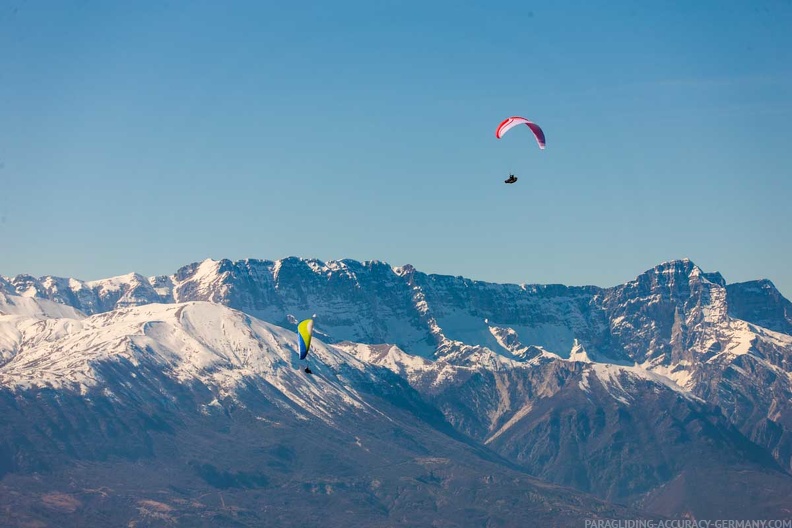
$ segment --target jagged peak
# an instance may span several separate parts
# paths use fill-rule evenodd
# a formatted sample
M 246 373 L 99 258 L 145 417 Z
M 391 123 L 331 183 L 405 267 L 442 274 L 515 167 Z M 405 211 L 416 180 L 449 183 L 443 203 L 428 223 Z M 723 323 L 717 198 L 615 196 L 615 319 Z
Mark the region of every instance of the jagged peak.
M 758 279 L 755 280 L 732 283 L 727 286 L 730 288 L 740 288 L 744 290 L 752 290 L 758 292 L 762 291 L 781 294 L 772 281 L 768 279 Z
M 410 264 L 405 264 L 405 265 L 397 267 L 392 268 L 395 273 L 400 276 L 405 276 L 413 274 L 417 271 L 414 266 Z
M 175 279 L 180 282 L 188 279 L 192 277 L 200 267 L 204 266 L 208 263 L 215 262 L 211 259 L 206 259 L 202 261 L 196 261 L 178 268 L 174 275 Z
M 99 280 L 89 281 L 83 283 L 89 286 L 119 286 L 125 284 L 131 284 L 135 283 L 142 284 L 148 284 L 149 282 L 147 278 L 140 274 L 135 272 L 131 272 L 126 274 Z
M 44 287 L 39 279 L 29 274 L 19 274 L 9 280 L 10 288 L 10 293 L 27 297 L 35 297 L 43 293 Z
M 275 261 L 273 265 L 273 277 L 277 280 L 281 273 L 285 270 L 289 271 L 294 270 L 305 270 L 314 273 L 323 273 L 328 271 L 328 264 L 321 260 L 316 258 L 305 258 L 294 256 L 289 256 Z
M 722 275 L 718 272 L 705 272 L 689 258 L 682 258 L 664 262 L 648 270 L 636 278 L 639 281 L 644 278 L 657 277 L 670 277 L 683 276 L 689 279 L 702 279 L 708 282 L 724 287 L 726 286 L 726 282 Z
M 675 259 L 666 261 L 659 264 L 650 269 L 645 273 L 668 273 L 681 271 L 687 274 L 691 273 L 695 269 L 700 269 L 690 258 L 682 258 L 680 259 Z
M 351 259 L 343 259 L 342 261 L 349 267 L 358 267 L 361 269 L 372 271 L 385 270 L 392 272 L 395 268 L 386 262 L 378 259 L 369 260 L 365 260 L 361 262 Z
M 29 274 L 18 274 L 13 277 L 9 278 L 9 282 L 13 283 L 24 282 L 39 282 L 40 279 Z
M 155 276 L 147 277 L 148 283 L 155 287 L 166 285 L 173 286 L 173 280 L 172 276 L 164 275 L 159 275 Z
M 244 265 L 249 268 L 253 267 L 264 266 L 266 267 L 274 265 L 275 261 L 267 259 L 246 258 L 235 263 L 239 265 Z
M 177 281 L 183 281 L 189 279 L 194 279 L 217 273 L 219 269 L 221 261 L 208 258 L 198 262 L 194 262 L 183 267 L 178 270 L 175 275 Z
M 276 262 L 282 265 L 291 265 L 296 264 L 301 265 L 313 262 L 319 263 L 323 265 L 323 262 L 315 258 L 306 258 L 295 256 L 289 256 L 284 258 L 278 259 Z

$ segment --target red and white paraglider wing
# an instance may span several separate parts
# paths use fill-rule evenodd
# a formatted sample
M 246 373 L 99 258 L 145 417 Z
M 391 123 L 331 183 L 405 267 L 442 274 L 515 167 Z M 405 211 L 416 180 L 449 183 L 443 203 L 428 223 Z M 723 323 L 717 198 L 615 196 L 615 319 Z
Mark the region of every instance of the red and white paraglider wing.
M 522 117 L 514 116 L 506 119 L 496 128 L 496 137 L 499 139 L 507 132 L 516 126 L 523 124 L 527 125 L 533 133 L 541 150 L 545 148 L 545 137 L 541 128 L 534 123 Z

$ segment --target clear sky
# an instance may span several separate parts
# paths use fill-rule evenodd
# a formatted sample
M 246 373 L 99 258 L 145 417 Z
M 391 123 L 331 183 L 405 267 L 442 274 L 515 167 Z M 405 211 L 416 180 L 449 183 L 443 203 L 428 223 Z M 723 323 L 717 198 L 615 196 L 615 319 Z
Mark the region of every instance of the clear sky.
M 139 1 L 0 1 L 0 274 L 60 275 L 90 280 L 136 271 L 145 275 L 170 274 L 182 265 L 209 257 L 278 259 L 288 256 L 386 261 L 393 265 L 413 264 L 419 270 L 497 282 L 616 285 L 666 260 L 688 257 L 708 272 L 721 271 L 729 283 L 766 277 L 792 297 L 792 2 L 786 1 L 420 1 Z M 523 115 L 543 126 L 548 148 L 541 152 L 524 126 L 497 141 L 494 127 L 509 115 Z M 514 186 L 501 183 L 511 171 L 520 178 Z

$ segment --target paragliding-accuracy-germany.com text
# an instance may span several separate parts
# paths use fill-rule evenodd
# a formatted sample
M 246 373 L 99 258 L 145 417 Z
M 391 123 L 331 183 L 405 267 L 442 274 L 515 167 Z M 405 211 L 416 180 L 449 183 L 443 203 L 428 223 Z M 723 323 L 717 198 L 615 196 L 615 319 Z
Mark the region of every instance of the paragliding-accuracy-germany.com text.
M 598 519 L 594 520 L 586 520 L 583 528 L 792 528 L 792 519 L 760 520 L 727 520 L 723 519 L 713 520 L 692 520 L 688 519 L 680 520 L 619 520 Z

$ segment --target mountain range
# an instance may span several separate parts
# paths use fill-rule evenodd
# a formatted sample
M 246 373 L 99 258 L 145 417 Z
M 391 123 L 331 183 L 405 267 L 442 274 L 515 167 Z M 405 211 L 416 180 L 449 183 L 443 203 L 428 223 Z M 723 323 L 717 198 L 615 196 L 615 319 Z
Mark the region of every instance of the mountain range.
M 184 266 L 171 276 L 145 277 L 135 274 L 95 281 L 22 275 L 0 279 L 0 505 L 10 525 L 260 526 L 301 524 L 331 526 L 581 526 L 584 520 L 621 518 L 774 519 L 792 516 L 792 306 L 768 280 L 728 284 L 719 273 L 706 273 L 688 259 L 663 263 L 618 287 L 497 284 L 421 272 L 376 261 L 323 261 L 293 257 L 281 260 L 209 260 Z M 313 315 L 315 322 L 310 377 L 296 359 L 295 323 Z

